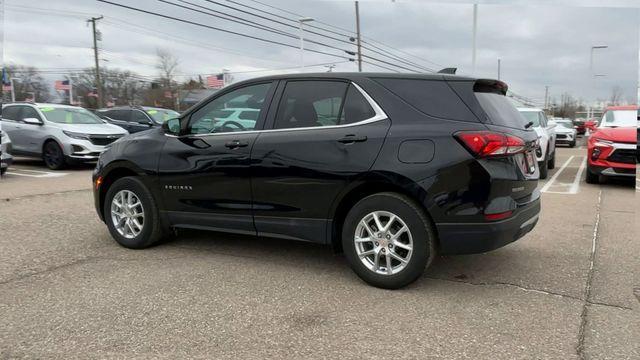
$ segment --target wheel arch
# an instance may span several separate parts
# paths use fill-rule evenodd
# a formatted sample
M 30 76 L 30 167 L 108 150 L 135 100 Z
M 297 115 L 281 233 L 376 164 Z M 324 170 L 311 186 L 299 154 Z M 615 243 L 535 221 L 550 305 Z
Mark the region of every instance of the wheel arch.
M 329 218 L 331 219 L 327 233 L 329 237 L 328 241 L 331 245 L 334 253 L 342 253 L 342 245 L 341 236 L 344 219 L 349 211 L 357 202 L 366 197 L 377 193 L 386 192 L 392 192 L 401 194 L 417 200 L 417 203 L 424 212 L 431 223 L 432 229 L 436 236 L 436 246 L 440 245 L 437 232 L 432 216 L 425 205 L 427 201 L 428 197 L 427 191 L 414 181 L 403 176 L 393 173 L 377 173 L 373 174 L 369 174 L 351 183 L 349 187 L 334 201 Z
M 121 178 L 129 176 L 141 176 L 145 174 L 133 164 L 127 161 L 117 161 L 110 164 L 108 168 L 102 171 L 102 181 L 99 190 L 99 204 L 98 209 L 102 218 L 104 218 L 104 203 L 106 194 L 113 183 Z

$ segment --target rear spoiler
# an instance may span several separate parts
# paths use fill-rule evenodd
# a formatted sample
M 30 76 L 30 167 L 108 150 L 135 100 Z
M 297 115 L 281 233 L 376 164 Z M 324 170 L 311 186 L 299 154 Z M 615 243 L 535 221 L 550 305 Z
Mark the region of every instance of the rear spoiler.
M 508 85 L 500 80 L 486 79 L 479 79 L 474 82 L 473 91 L 475 92 L 490 93 L 494 93 L 503 95 L 507 95 Z

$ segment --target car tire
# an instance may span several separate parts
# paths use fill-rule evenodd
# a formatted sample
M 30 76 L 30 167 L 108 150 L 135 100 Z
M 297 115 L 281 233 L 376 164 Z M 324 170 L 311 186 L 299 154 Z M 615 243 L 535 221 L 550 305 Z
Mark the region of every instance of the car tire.
M 586 177 L 586 182 L 590 184 L 599 184 L 600 182 L 600 175 L 596 173 L 593 173 L 587 166 Z
M 0 176 L 2 176 L 6 173 L 7 169 L 8 168 L 3 168 L 1 169 L 0 170 Z
M 104 204 L 104 219 L 112 236 L 121 246 L 132 249 L 140 249 L 149 247 L 159 242 L 165 235 L 156 203 L 151 193 L 137 177 L 125 177 L 115 181 L 107 191 Z M 130 203 L 126 210 L 123 206 L 118 207 L 118 203 Z
M 431 263 L 435 255 L 435 249 L 436 237 L 430 221 L 425 212 L 418 204 L 406 196 L 389 192 L 385 192 L 367 196 L 354 205 L 345 218 L 342 231 L 342 244 L 345 255 L 355 273 L 363 280 L 369 284 L 380 288 L 393 289 L 404 287 L 417 279 Z M 376 224 L 382 225 L 384 229 L 376 229 Z M 377 215 L 379 222 L 374 219 Z M 400 231 L 406 227 L 407 231 Z M 378 263 L 374 262 L 377 257 Z M 366 238 L 370 240 L 361 241 Z M 405 262 L 399 261 L 403 258 Z
M 574 139 L 574 141 L 570 142 L 570 145 L 569 143 L 570 148 L 574 148 L 576 146 L 576 142 Z
M 67 165 L 64 153 L 62 149 L 56 141 L 50 140 L 44 144 L 42 157 L 45 164 L 49 169 L 54 170 L 61 170 Z
M 541 179 L 546 179 L 548 176 L 548 162 L 546 159 L 538 163 L 539 167 L 540 174 L 539 177 Z
M 553 169 L 555 168 L 556 156 L 556 151 L 554 150 L 551 157 L 548 161 L 547 163 L 548 165 L 548 169 Z

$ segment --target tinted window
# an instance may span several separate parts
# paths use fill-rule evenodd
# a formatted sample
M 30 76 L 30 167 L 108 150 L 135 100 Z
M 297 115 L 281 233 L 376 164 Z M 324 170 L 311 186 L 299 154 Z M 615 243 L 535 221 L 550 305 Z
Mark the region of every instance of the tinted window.
M 141 111 L 137 110 L 135 110 L 134 112 L 133 110 L 132 122 L 140 123 L 144 124 L 148 124 L 150 121 L 148 117 Z
M 411 106 L 424 113 L 435 117 L 458 120 L 469 121 L 477 121 L 476 117 L 471 112 L 458 96 L 449 86 L 445 81 L 435 80 L 397 79 L 377 78 L 376 81 L 401 98 Z
M 35 118 L 39 120 L 41 120 L 39 115 L 37 111 L 33 108 L 28 106 L 22 106 L 22 111 L 20 114 L 20 119 L 18 120 L 22 120 L 26 118 Z
M 19 107 L 17 106 L 8 106 L 2 109 L 2 118 L 5 119 L 14 120 L 18 120 Z
M 216 98 L 195 112 L 191 117 L 188 132 L 194 134 L 245 131 L 255 129 L 257 120 L 262 112 L 266 96 L 272 84 L 266 83 L 264 84 L 250 85 L 227 93 Z M 244 111 L 253 111 L 257 113 L 254 119 L 242 119 L 236 116 L 238 108 Z
M 351 85 L 347 93 L 341 119 L 341 123 L 350 124 L 372 118 L 376 115 L 374 110 L 362 94 L 355 86 Z
M 274 128 L 278 129 L 289 128 L 311 127 L 335 125 L 339 124 L 343 101 L 348 85 L 347 83 L 335 81 L 289 81 L 286 86 L 279 105 Z
M 131 111 L 129 110 L 110 110 L 106 116 L 107 116 L 112 119 L 117 120 L 125 121 L 129 121 L 131 115 Z
M 492 124 L 502 126 L 520 129 L 523 129 L 525 123 L 535 120 L 524 121 L 520 113 L 507 98 L 506 96 L 500 94 L 492 93 L 476 92 L 475 95 L 484 111 L 489 118 Z M 537 122 L 539 123 L 539 117 Z

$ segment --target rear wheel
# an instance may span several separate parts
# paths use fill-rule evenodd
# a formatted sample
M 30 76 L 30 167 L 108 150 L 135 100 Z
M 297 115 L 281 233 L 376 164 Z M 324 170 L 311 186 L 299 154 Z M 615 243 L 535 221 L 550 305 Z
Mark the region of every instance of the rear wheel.
M 591 169 L 587 168 L 586 175 L 586 182 L 590 184 L 599 184 L 600 182 L 600 175 L 591 171 Z
M 156 204 L 150 192 L 140 180 L 134 177 L 125 177 L 115 181 L 106 194 L 104 206 L 104 218 L 112 237 L 122 246 L 134 249 L 139 249 L 151 246 L 163 238 L 163 229 Z
M 395 289 L 405 286 L 416 280 L 430 264 L 435 255 L 435 236 L 429 220 L 422 209 L 408 197 L 394 193 L 379 193 L 364 198 L 353 207 L 346 216 L 342 233 L 342 243 L 345 254 L 354 272 L 367 283 L 380 288 Z
M 538 163 L 540 172 L 540 174 L 539 178 L 542 179 L 546 179 L 548 176 L 548 162 L 546 159 Z
M 556 151 L 554 150 L 551 157 L 548 161 L 548 169 L 553 169 L 555 168 L 556 156 Z
M 44 145 L 43 152 L 43 160 L 48 168 L 54 170 L 59 170 L 64 168 L 66 164 L 64 154 L 60 146 L 54 141 L 49 141 Z

